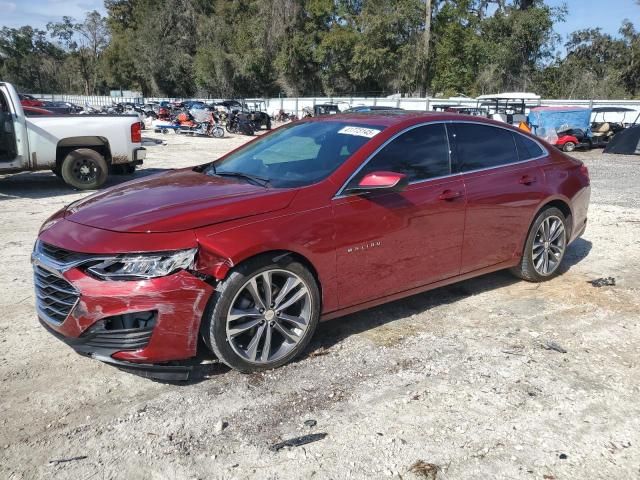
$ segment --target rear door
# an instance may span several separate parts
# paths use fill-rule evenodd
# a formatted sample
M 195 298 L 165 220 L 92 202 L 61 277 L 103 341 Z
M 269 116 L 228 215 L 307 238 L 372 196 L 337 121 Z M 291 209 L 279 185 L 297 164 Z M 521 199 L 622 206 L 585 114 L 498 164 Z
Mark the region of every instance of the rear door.
M 349 184 L 356 183 L 366 174 L 376 171 L 392 171 L 406 174 L 411 184 L 403 191 L 340 196 L 334 199 L 334 214 L 336 229 L 337 267 L 340 306 L 345 307 L 402 291 L 457 275 L 459 271 L 464 220 L 464 186 L 460 176 L 451 176 L 450 152 L 445 124 L 439 123 L 419 126 L 409 129 L 392 140 L 371 158 L 352 179 Z
M 544 175 L 537 159 L 547 154 L 536 142 L 514 131 L 496 126 L 470 122 L 455 122 L 450 128 L 455 151 L 456 166 L 464 181 L 467 198 L 467 206 L 462 255 L 461 273 L 470 272 L 511 260 L 519 253 L 532 216 L 545 195 L 543 191 Z

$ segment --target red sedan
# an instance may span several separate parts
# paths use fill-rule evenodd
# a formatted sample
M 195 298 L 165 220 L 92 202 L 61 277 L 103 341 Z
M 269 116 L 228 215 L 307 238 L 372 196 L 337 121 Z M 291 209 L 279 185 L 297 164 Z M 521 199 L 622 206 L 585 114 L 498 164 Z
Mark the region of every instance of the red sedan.
M 195 357 L 199 337 L 226 364 L 245 373 L 287 364 L 306 347 L 319 322 L 493 271 L 508 269 L 527 281 L 544 281 L 557 274 L 568 244 L 585 231 L 590 192 L 588 170 L 579 162 L 536 138 L 502 123 L 457 114 L 394 112 L 337 115 L 291 123 L 238 148 L 215 162 L 165 173 L 119 185 L 76 202 L 56 213 L 43 225 L 33 255 L 37 313 L 44 326 L 80 352 L 123 367 L 153 370 L 154 376 L 175 374 L 165 362 Z

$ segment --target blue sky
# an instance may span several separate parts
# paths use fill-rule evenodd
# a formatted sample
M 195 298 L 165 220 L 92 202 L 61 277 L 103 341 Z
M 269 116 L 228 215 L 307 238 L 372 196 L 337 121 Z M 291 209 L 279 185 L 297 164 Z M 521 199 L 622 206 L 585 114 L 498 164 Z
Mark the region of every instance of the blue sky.
M 104 0 L 0 0 L 0 26 L 16 27 L 27 25 L 43 29 L 49 21 L 60 21 L 63 16 L 69 16 L 79 19 L 83 18 L 86 12 L 97 10 L 104 14 Z
M 569 12 L 566 21 L 555 25 L 556 31 L 565 37 L 570 32 L 579 29 L 598 26 L 608 33 L 616 34 L 622 20 L 627 18 L 634 22 L 637 28 L 640 28 L 640 8 L 634 0 L 547 0 L 547 4 L 552 6 L 567 5 Z M 81 19 L 86 12 L 95 9 L 104 14 L 103 0 L 0 0 L 0 27 L 5 26 L 15 27 L 29 24 L 43 29 L 47 22 L 60 20 L 62 16 L 66 15 Z
M 567 5 L 568 13 L 564 23 L 558 23 L 554 26 L 555 30 L 565 38 L 570 33 L 579 29 L 600 27 L 603 31 L 613 34 L 617 34 L 623 19 L 628 18 L 636 27 L 636 29 L 640 28 L 640 6 L 633 0 L 546 0 L 546 4 L 552 6 L 561 6 L 563 3 Z

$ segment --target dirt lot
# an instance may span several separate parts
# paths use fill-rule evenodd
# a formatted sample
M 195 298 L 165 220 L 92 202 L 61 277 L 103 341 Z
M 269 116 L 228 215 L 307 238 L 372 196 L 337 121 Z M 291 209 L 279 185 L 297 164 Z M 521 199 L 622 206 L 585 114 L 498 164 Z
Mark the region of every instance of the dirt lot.
M 593 176 L 593 192 L 589 226 L 585 235 L 570 247 L 562 276 L 542 285 L 517 281 L 506 272 L 488 275 L 323 324 L 303 359 L 266 374 L 242 375 L 212 363 L 200 366 L 195 381 L 181 385 L 153 382 L 79 356 L 43 330 L 35 318 L 29 255 L 41 222 L 58 208 L 85 195 L 67 189 L 52 173 L 22 174 L 0 178 L 0 245 L 4 260 L 0 281 L 4 294 L 0 299 L 0 479 L 165 479 L 432 478 L 449 479 L 628 479 L 640 477 L 640 298 L 640 158 L 604 158 L 599 150 L 575 154 L 586 161 Z M 166 139 L 167 145 L 148 146 L 149 159 L 135 177 L 169 168 L 204 163 L 244 141 L 244 137 L 211 139 L 148 135 Z M 275 442 L 309 433 L 327 433 L 325 439 L 300 447 L 268 450 Z M 614 275 L 617 286 L 596 288 L 586 281 Z M 553 341 L 567 353 L 542 347 Z M 316 426 L 305 426 L 305 420 L 316 420 Z

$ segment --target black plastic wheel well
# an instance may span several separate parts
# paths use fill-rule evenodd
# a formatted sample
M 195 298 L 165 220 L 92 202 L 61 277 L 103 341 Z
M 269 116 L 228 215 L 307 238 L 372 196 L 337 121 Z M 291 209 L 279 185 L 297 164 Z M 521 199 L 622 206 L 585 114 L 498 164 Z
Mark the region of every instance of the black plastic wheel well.
M 305 266 L 314 277 L 318 286 L 320 293 L 320 298 L 322 298 L 322 287 L 317 270 L 311 262 L 304 256 L 295 252 L 287 250 L 274 250 L 268 251 L 247 258 L 238 264 L 239 265 L 249 260 L 252 260 L 259 257 L 267 258 L 275 262 L 285 257 L 291 258 Z

